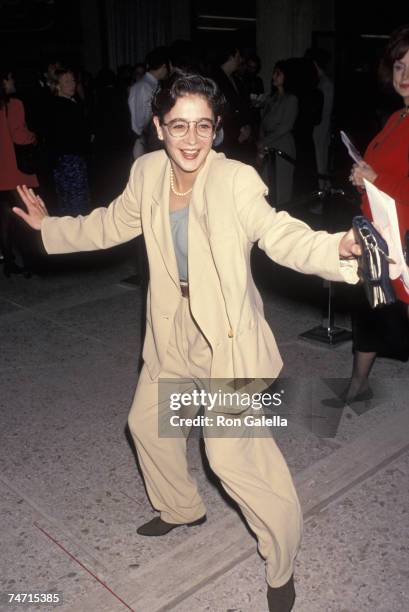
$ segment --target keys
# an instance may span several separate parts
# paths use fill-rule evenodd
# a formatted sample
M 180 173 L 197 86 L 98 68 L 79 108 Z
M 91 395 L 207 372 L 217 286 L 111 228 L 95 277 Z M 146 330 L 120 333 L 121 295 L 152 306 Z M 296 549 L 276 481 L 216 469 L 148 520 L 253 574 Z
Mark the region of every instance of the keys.
M 395 260 L 393 259 L 387 254 L 376 244 L 370 244 L 368 246 L 371 248 L 373 248 L 377 249 L 378 252 L 383 255 L 388 263 L 392 264 L 396 264 Z

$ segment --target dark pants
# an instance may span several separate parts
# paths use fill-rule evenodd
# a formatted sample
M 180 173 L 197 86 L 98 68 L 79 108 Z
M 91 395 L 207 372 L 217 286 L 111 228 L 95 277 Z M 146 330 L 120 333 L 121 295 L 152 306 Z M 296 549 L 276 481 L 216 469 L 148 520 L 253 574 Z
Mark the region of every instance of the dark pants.
M 15 261 L 15 253 L 18 252 L 21 257 L 25 270 L 31 272 L 35 271 L 40 273 L 43 266 L 45 252 L 41 239 L 40 232 L 36 232 L 27 226 L 23 220 L 16 216 L 12 209 L 14 207 L 22 207 L 22 203 L 16 191 L 11 189 L 10 191 L 0 191 L 0 251 L 3 255 L 5 269 L 11 266 Z
M 15 260 L 13 246 L 15 242 L 16 226 L 16 216 L 12 211 L 12 207 L 18 205 L 17 197 L 14 191 L 10 190 L 11 191 L 0 191 L 0 248 L 4 258 L 5 265 L 8 265 Z

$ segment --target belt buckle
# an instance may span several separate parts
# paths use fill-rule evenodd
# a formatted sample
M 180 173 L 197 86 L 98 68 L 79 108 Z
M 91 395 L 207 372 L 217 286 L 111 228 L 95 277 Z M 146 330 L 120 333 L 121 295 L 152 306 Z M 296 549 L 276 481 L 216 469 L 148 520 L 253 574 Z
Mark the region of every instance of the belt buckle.
M 188 298 L 189 296 L 189 285 L 186 283 L 182 283 L 181 281 L 180 285 L 181 293 L 184 298 Z

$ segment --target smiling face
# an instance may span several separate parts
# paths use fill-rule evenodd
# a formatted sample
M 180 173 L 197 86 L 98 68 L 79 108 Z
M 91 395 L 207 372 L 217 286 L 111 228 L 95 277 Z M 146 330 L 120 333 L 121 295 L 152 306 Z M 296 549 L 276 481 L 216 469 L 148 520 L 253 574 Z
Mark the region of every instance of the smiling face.
M 210 132 L 208 136 L 198 136 L 196 121 L 203 119 L 215 122 L 214 114 L 205 97 L 195 94 L 189 94 L 178 98 L 171 110 L 165 114 L 161 125 L 158 116 L 153 117 L 159 139 L 164 141 L 165 148 L 171 161 L 174 172 L 179 176 L 188 175 L 190 180 L 197 174 L 203 165 L 212 146 L 215 131 Z M 176 137 L 171 135 L 166 125 L 177 119 L 196 123 L 190 123 L 187 133 L 181 137 Z
M 409 106 L 409 49 L 403 57 L 395 61 L 393 67 L 393 85 L 395 90 L 403 99 L 405 104 Z

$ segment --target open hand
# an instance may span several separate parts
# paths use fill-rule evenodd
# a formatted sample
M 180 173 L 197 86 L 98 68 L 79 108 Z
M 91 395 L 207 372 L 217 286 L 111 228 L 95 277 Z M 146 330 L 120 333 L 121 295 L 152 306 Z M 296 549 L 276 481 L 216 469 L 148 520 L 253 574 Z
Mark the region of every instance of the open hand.
M 342 238 L 339 244 L 339 254 L 341 259 L 351 259 L 355 257 L 360 256 L 362 253 L 361 249 L 358 243 L 356 242 L 354 234 L 353 229 L 350 229 Z
M 42 220 L 49 215 L 44 203 L 41 198 L 25 185 L 16 187 L 18 192 L 26 207 L 27 212 L 18 207 L 13 207 L 13 212 L 27 223 L 32 229 L 40 230 L 41 226 Z

